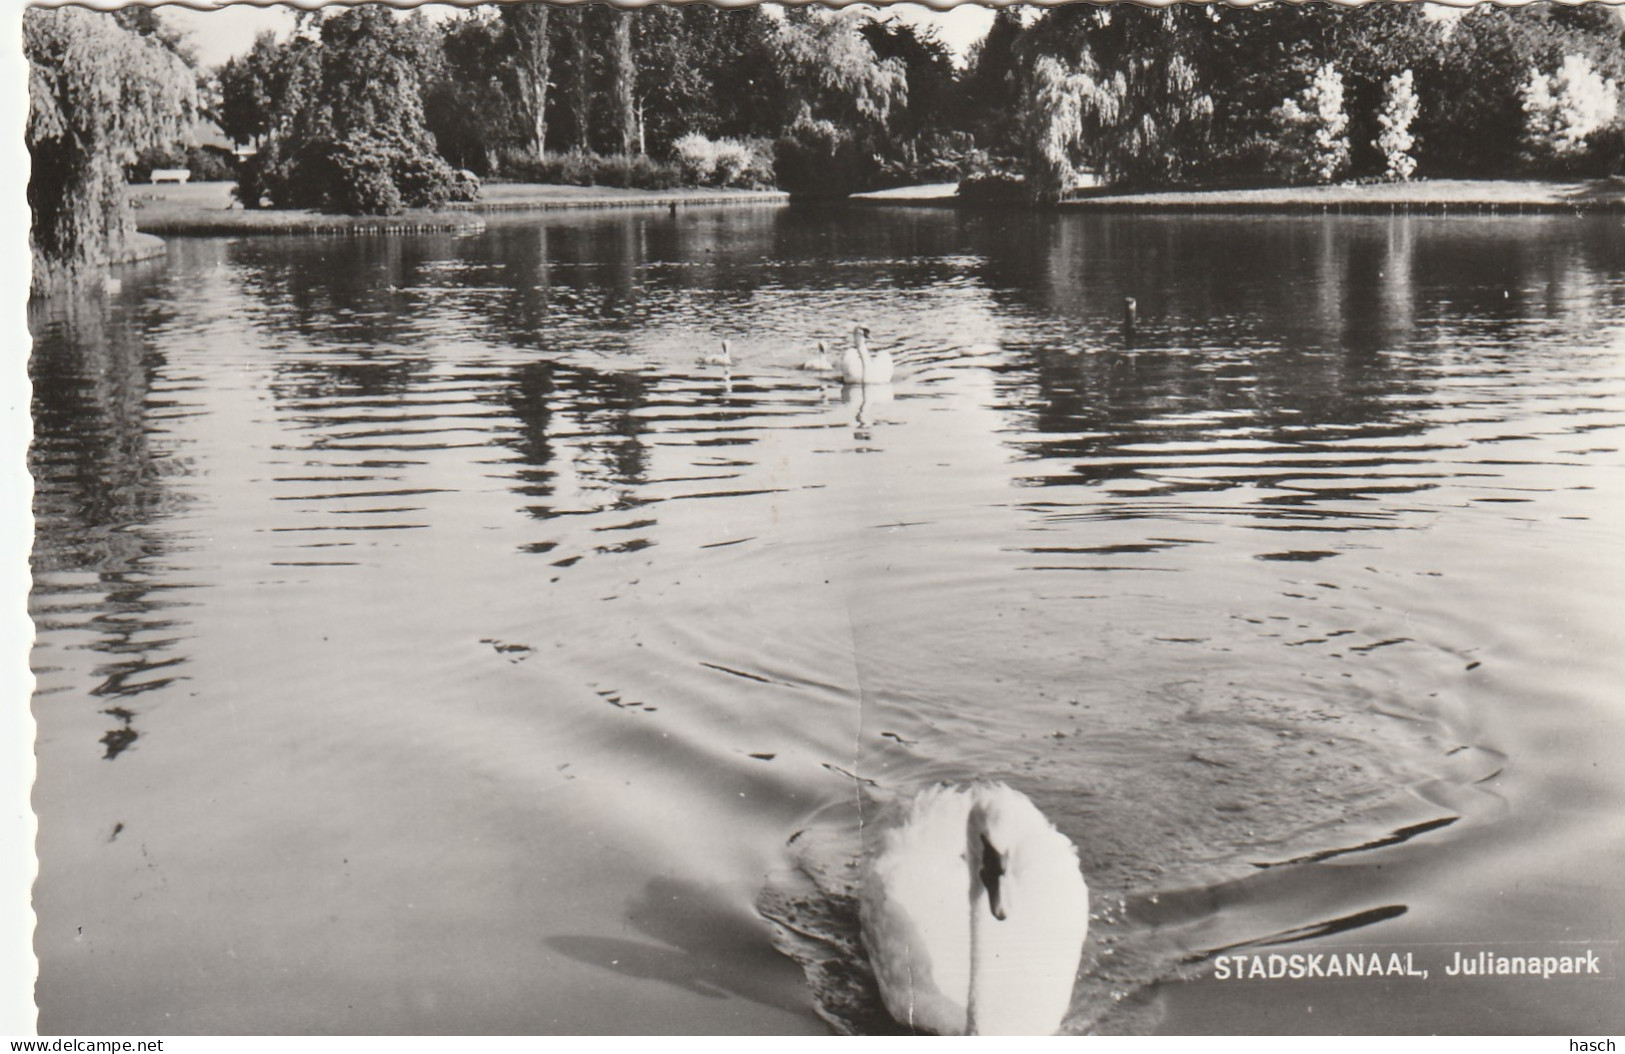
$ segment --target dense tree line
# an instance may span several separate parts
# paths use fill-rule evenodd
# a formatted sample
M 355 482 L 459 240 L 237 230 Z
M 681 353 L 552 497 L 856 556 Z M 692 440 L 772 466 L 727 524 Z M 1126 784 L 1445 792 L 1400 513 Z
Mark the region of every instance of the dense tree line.
M 599 5 L 550 6 L 528 3 L 478 7 L 440 23 L 375 7 L 301 16 L 300 29 L 283 42 L 264 35 L 249 53 L 220 68 L 220 124 L 228 135 L 278 159 L 253 163 L 244 203 L 291 203 L 303 178 L 277 178 L 313 139 L 326 143 L 334 133 L 311 125 L 311 108 L 335 116 L 345 80 L 357 76 L 356 48 L 366 66 L 382 46 L 398 57 L 389 85 L 372 89 L 393 99 L 387 121 L 405 153 L 428 141 L 435 156 L 479 176 L 546 179 L 587 157 L 670 162 L 675 175 L 683 140 L 732 141 L 766 163 L 741 167 L 772 183 L 772 142 L 799 125 L 869 158 L 907 94 L 902 60 L 877 57 L 854 20 L 820 10 L 793 10 L 780 19 L 759 8 L 722 10 L 708 5 L 654 6 L 635 12 Z M 320 65 L 339 80 L 331 84 L 308 72 Z M 947 68 L 947 48 L 932 40 L 933 52 Z
M 1111 181 L 1152 185 L 1213 180 L 1327 181 L 1346 177 L 1573 175 L 1609 173 L 1621 163 L 1620 83 L 1625 76 L 1622 24 L 1613 10 L 1597 5 L 1480 6 L 1446 19 L 1432 16 L 1421 5 L 1380 3 L 1357 7 L 1275 4 L 1246 9 L 1177 5 L 1164 9 L 1082 6 L 1054 8 L 1007 44 L 1022 129 L 997 144 L 1044 193 L 1056 193 L 1081 164 Z
M 1625 66 L 1620 17 L 1605 5 L 1482 6 L 1440 18 L 1418 5 L 1099 5 L 1001 9 L 962 67 L 940 38 L 880 11 L 655 4 L 633 12 L 598 4 L 511 3 L 476 6 L 439 21 L 376 4 L 303 12 L 285 39 L 263 34 L 248 52 L 206 72 L 150 7 L 104 14 L 76 8 L 28 10 L 24 46 L 31 61 L 34 243 L 48 270 L 73 271 L 117 253 L 130 230 L 117 183 L 125 165 L 173 149 L 196 113 L 208 114 L 233 140 L 258 148 L 238 174 L 238 197 L 246 206 L 309 206 L 384 213 L 475 195 L 478 177 L 636 185 L 775 185 L 803 195 L 837 195 L 885 184 L 960 179 L 963 191 L 1053 201 L 1088 177 L 1123 185 L 1612 174 L 1625 154 L 1620 98 Z
M 1117 184 L 1603 173 L 1621 163 L 1619 85 L 1625 78 L 1620 19 L 1603 5 L 1482 6 L 1455 17 L 1435 17 L 1413 4 L 1205 6 L 1067 5 L 1042 10 L 1002 9 L 963 69 L 936 35 L 887 17 L 812 8 L 653 6 L 633 13 L 599 5 L 510 4 L 479 7 L 441 23 L 364 11 L 338 13 L 320 24 L 326 48 L 332 23 L 364 22 L 368 34 L 410 41 L 415 84 L 401 83 L 396 108 L 423 122 L 412 135 L 454 166 L 484 176 L 542 179 L 605 177 L 606 167 L 582 159 L 617 159 L 625 181 L 677 179 L 772 183 L 803 193 L 844 193 L 861 186 L 970 176 L 1053 199 L 1087 173 Z M 317 16 L 306 16 L 306 30 L 279 44 L 267 38 L 220 71 L 222 126 L 244 143 L 296 131 L 304 86 L 295 73 L 312 43 Z

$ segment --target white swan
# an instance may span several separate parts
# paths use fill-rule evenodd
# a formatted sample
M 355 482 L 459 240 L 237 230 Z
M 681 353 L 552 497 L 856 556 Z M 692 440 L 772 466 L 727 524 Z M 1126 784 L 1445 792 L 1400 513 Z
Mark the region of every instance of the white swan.
M 842 379 L 845 384 L 877 385 L 890 383 L 893 378 L 894 366 L 891 354 L 888 350 L 882 349 L 871 353 L 867 346 L 868 328 L 858 324 L 853 331 L 853 343 L 845 352 L 842 364 Z
M 835 368 L 828 356 L 827 345 L 822 341 L 818 341 L 818 353 L 800 364 L 799 369 L 813 371 L 830 371 Z
M 866 857 L 860 905 L 861 930 L 886 1007 L 901 1024 L 942 1034 L 1053 1034 L 1068 1010 L 1088 925 L 1088 894 L 1074 847 L 1023 794 L 1001 784 L 978 784 L 967 787 L 935 786 L 900 804 Z
M 701 354 L 696 362 L 701 365 L 714 365 L 729 366 L 733 365 L 729 342 L 725 339 L 720 342 L 722 351 L 718 354 Z

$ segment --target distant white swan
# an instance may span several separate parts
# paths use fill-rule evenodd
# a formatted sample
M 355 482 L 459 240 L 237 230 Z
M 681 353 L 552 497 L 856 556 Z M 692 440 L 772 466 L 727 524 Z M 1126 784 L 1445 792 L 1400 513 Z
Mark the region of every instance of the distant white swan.
M 721 350 L 718 354 L 701 354 L 696 362 L 701 365 L 714 365 L 729 366 L 733 364 L 729 342 L 725 339 L 720 342 Z
M 1088 895 L 1075 849 L 1026 796 L 1002 784 L 976 784 L 968 787 L 934 786 L 900 804 L 866 857 L 860 905 L 861 930 L 887 1010 L 902 1024 L 940 1034 L 1054 1034 L 1068 1010 L 1088 925 Z
M 890 383 L 893 379 L 894 365 L 890 351 L 883 349 L 871 353 L 867 346 L 868 328 L 858 324 L 853 331 L 853 343 L 845 352 L 842 364 L 842 379 L 845 384 L 877 385 Z
M 818 341 L 818 353 L 800 364 L 799 369 L 813 371 L 832 371 L 834 366 L 828 355 L 827 347 L 824 341 Z

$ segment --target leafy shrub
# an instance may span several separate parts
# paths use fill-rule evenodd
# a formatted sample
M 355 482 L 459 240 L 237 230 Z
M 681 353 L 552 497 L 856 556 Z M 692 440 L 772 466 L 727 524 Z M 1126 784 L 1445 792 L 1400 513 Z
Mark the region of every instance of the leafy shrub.
M 261 147 L 257 153 L 245 159 L 239 167 L 237 184 L 232 193 L 245 209 L 256 209 L 270 205 L 274 207 L 295 207 L 288 192 L 291 180 L 292 162 L 285 154 L 279 140 L 272 140 Z
M 496 171 L 503 178 L 517 182 L 585 186 L 601 185 L 641 189 L 666 189 L 680 185 L 681 179 L 676 163 L 662 163 L 641 155 L 602 155 L 581 151 L 573 151 L 561 154 L 549 153 L 539 159 L 519 151 L 510 151 L 498 154 Z
M 988 155 L 974 146 L 974 138 L 969 132 L 952 131 L 926 134 L 904 142 L 882 161 L 880 179 L 884 185 L 892 186 L 959 181 L 985 171 Z
M 1617 175 L 1625 171 L 1625 122 L 1618 121 L 1606 128 L 1589 136 L 1591 148 L 1591 169 L 1593 174 L 1598 176 Z
M 265 199 L 277 208 L 321 208 L 361 214 L 394 215 L 406 207 L 435 208 L 451 200 L 471 200 L 478 190 L 477 180 L 459 177 L 440 157 L 420 151 L 396 139 L 378 135 L 360 134 L 336 141 L 328 139 L 310 139 L 294 153 L 286 155 L 275 141 L 243 164 L 235 194 L 247 209 L 259 207 Z
M 479 176 L 472 171 L 465 169 L 458 169 L 453 172 L 452 179 L 448 200 L 456 202 L 471 202 L 477 200 L 481 192 L 482 182 Z
M 844 197 L 871 184 L 878 175 L 879 166 L 874 157 L 863 150 L 851 133 L 826 120 L 814 120 L 803 115 L 774 146 L 774 171 L 777 185 L 795 197 L 820 198 Z
M 776 188 L 774 144 L 769 138 L 748 138 L 735 141 L 744 149 L 746 160 L 730 177 L 725 185 L 748 189 L 772 189 Z
M 334 184 L 324 204 L 352 213 L 367 215 L 395 215 L 403 210 L 403 196 L 391 174 L 387 155 L 356 144 L 338 144 L 331 156 L 335 177 Z
M 658 162 L 644 155 L 616 155 L 604 159 L 600 169 L 601 181 L 607 185 L 640 189 L 667 189 L 681 185 L 677 169 L 671 164 Z
M 186 152 L 185 165 L 191 172 L 190 178 L 194 181 L 227 181 L 235 179 L 239 165 L 239 160 L 233 152 L 227 149 L 210 145 L 192 146 Z
M 772 187 L 774 178 L 772 142 L 764 139 L 743 140 L 727 138 L 713 140 L 696 133 L 688 133 L 672 144 L 675 162 L 685 185 L 760 189 Z
M 1289 181 L 1331 182 L 1349 166 L 1350 147 L 1347 135 L 1348 117 L 1344 107 L 1344 85 L 1342 76 L 1330 62 L 1317 69 L 1310 85 L 1272 111 L 1270 117 L 1276 133 L 1271 168 L 1276 175 Z
M 687 133 L 673 144 L 674 158 L 685 184 L 698 186 L 709 184 L 715 172 L 717 159 L 717 143 L 698 133 Z
M 1548 75 L 1533 67 L 1519 90 L 1524 119 L 1522 158 L 1527 166 L 1538 171 L 1573 174 L 1592 168 L 1594 147 L 1603 145 L 1611 129 L 1618 132 L 1620 84 L 1597 71 L 1587 57 L 1568 53 L 1556 73 Z
M 1027 203 L 1030 199 L 1030 191 L 1023 176 L 1004 172 L 978 174 L 966 177 L 959 182 L 957 194 L 963 201 L 980 204 L 1006 204 Z
M 462 180 L 440 157 L 429 155 L 401 157 L 395 162 L 392 175 L 404 201 L 421 203 L 426 206 L 437 207 L 453 200 L 473 200 L 473 196 L 460 196 L 467 191 L 467 180 Z

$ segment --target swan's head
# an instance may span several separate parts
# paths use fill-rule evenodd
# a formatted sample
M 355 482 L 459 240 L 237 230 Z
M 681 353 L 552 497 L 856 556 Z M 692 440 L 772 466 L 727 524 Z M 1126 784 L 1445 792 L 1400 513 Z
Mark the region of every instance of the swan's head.
M 967 858 L 971 880 L 971 898 L 974 910 L 987 910 L 995 920 L 1004 921 L 1012 910 L 1012 890 L 1020 873 L 1020 855 L 1016 849 L 1026 833 L 1020 817 L 1001 791 L 1009 793 L 1005 787 L 977 789 L 967 822 Z
M 817 344 L 820 356 L 827 354 L 827 347 L 825 341 L 818 341 Z
M 853 332 L 853 340 L 860 343 L 871 335 L 868 327 L 860 323 L 854 325 Z

